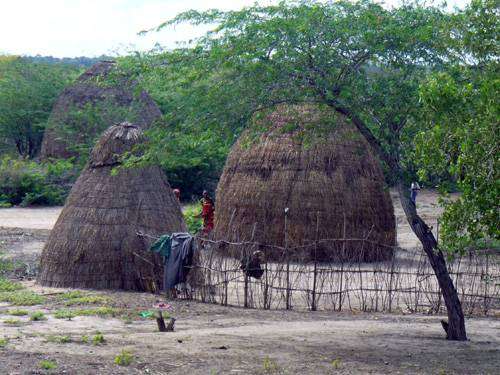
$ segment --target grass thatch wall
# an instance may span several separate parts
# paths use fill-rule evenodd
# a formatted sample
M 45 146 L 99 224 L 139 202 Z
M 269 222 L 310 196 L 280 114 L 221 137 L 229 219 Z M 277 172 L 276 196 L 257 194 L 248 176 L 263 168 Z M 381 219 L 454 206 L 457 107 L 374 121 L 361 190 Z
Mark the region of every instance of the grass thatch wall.
M 142 131 L 136 126 L 127 124 L 113 126 L 107 130 L 93 150 L 89 162 L 73 187 L 62 212 L 43 250 L 38 281 L 43 285 L 57 287 L 102 288 L 136 290 L 154 290 L 153 282 L 160 288 L 163 273 L 160 259 L 147 251 L 148 242 L 136 236 L 137 230 L 156 235 L 186 230 L 179 203 L 174 196 L 163 172 L 156 166 L 126 169 L 119 169 L 118 173 L 112 173 L 113 168 L 119 166 L 118 154 L 131 150 L 133 146 L 142 140 Z
M 110 78 L 111 72 L 116 72 L 114 61 L 103 61 L 94 65 L 81 75 L 74 84 L 66 88 L 61 94 L 53 107 L 43 139 L 41 153 L 41 159 L 54 158 L 65 158 L 78 155 L 75 146 L 91 142 L 106 129 L 113 124 L 128 121 L 145 128 L 162 115 L 159 108 L 148 94 L 144 91 L 137 90 L 136 83 L 127 77 L 122 77 L 117 74 Z
M 243 134 L 230 152 L 218 186 L 216 198 L 215 238 L 235 241 L 254 240 L 261 243 L 285 246 L 285 208 L 289 208 L 287 223 L 287 239 L 289 247 L 304 245 L 315 239 L 348 238 L 367 238 L 374 242 L 390 246 L 395 245 L 396 234 L 393 208 L 380 165 L 367 144 L 348 119 L 327 109 L 305 105 L 299 106 L 279 106 L 273 110 L 257 114 L 251 127 Z M 313 246 L 288 252 L 299 260 L 312 260 L 316 256 L 320 261 L 338 260 L 375 261 L 389 259 L 392 255 L 392 248 L 354 241 L 344 245 L 339 242 L 323 242 L 317 249 Z M 268 259 L 275 260 L 283 259 L 281 251 L 265 248 Z

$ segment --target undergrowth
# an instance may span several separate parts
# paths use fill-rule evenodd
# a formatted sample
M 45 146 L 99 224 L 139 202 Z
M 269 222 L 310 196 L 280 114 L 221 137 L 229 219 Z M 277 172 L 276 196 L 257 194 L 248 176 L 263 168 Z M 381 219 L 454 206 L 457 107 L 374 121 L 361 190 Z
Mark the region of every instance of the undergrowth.
M 38 294 L 28 290 L 24 290 L 20 290 L 7 292 L 0 292 L 0 302 L 7 302 L 13 305 L 18 306 L 29 306 L 41 304 L 45 303 L 45 298 Z
M 122 350 L 121 353 L 116 356 L 114 360 L 114 363 L 121 366 L 129 366 L 132 362 L 133 361 L 133 357 L 132 353 L 126 350 Z

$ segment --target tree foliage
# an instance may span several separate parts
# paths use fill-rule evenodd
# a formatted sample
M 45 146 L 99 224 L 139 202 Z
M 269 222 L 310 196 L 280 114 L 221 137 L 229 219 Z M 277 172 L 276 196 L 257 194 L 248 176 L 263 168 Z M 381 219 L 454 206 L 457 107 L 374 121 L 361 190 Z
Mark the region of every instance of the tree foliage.
M 500 209 L 498 205 L 500 193 L 500 153 L 499 100 L 500 94 L 499 63 L 499 9 L 495 1 L 485 0 L 475 0 L 455 21 L 456 36 L 459 43 L 455 46 L 463 58 L 445 72 L 435 73 L 421 86 L 421 97 L 424 107 L 426 129 L 419 134 L 417 141 L 422 178 L 429 178 L 436 174 L 448 173 L 457 183 L 461 195 L 457 200 L 444 199 L 445 210 L 442 219 L 442 238 L 445 245 L 453 252 L 463 250 L 467 247 L 485 241 L 500 240 Z M 446 191 L 447 180 L 440 186 Z
M 0 140 L 5 144 L 14 148 L 20 156 L 32 158 L 37 154 L 40 148 L 45 126 L 54 102 L 61 91 L 76 75 L 76 69 L 68 66 L 31 63 L 22 58 L 14 57 L 0 59 Z

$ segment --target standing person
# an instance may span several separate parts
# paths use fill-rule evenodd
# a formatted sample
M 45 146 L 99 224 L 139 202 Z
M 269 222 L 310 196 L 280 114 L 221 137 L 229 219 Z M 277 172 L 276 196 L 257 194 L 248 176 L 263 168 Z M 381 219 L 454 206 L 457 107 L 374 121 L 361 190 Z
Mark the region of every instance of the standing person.
M 213 230 L 214 226 L 214 216 L 215 208 L 214 203 L 212 199 L 206 190 L 203 191 L 203 196 L 200 202 L 201 202 L 202 206 L 202 210 L 199 216 L 201 216 L 203 220 L 203 227 L 202 234 L 208 234 Z
M 179 202 L 180 202 L 180 189 L 175 188 L 174 190 L 173 188 L 173 192 Z
M 419 182 L 412 182 L 411 187 L 411 200 L 416 206 L 416 198 L 419 190 L 421 189 L 418 183 Z

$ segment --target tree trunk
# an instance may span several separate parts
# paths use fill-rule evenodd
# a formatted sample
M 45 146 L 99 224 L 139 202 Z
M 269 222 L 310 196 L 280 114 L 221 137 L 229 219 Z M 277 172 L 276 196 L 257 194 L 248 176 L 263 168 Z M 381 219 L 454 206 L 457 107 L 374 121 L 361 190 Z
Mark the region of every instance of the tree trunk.
M 462 341 L 467 340 L 463 310 L 455 287 L 446 267 L 446 262 L 443 254 L 437 246 L 437 242 L 432 232 L 423 220 L 417 214 L 415 205 L 410 199 L 409 194 L 409 190 L 402 182 L 398 182 L 398 191 L 401 203 L 407 219 L 410 226 L 420 241 L 433 269 L 439 284 L 447 310 L 448 322 L 443 323 L 443 327 L 447 334 L 447 339 L 452 340 L 458 340 Z
M 394 175 L 397 176 L 399 197 L 409 225 L 420 241 L 436 276 L 447 310 L 448 322 L 441 322 L 449 340 L 467 340 L 463 311 L 456 289 L 446 267 L 446 262 L 443 254 L 437 246 L 437 242 L 432 232 L 422 219 L 418 216 L 415 205 L 410 199 L 410 191 L 402 181 L 402 171 L 399 162 L 399 158 L 387 153 L 382 145 L 362 119 L 356 115 L 353 111 L 334 100 L 328 100 L 322 90 L 318 93 L 325 101 L 330 106 L 338 112 L 343 114 L 350 118 L 353 123 L 382 161 L 386 163 Z M 402 126 L 402 124 L 393 130 L 393 136 L 399 141 L 399 131 Z

